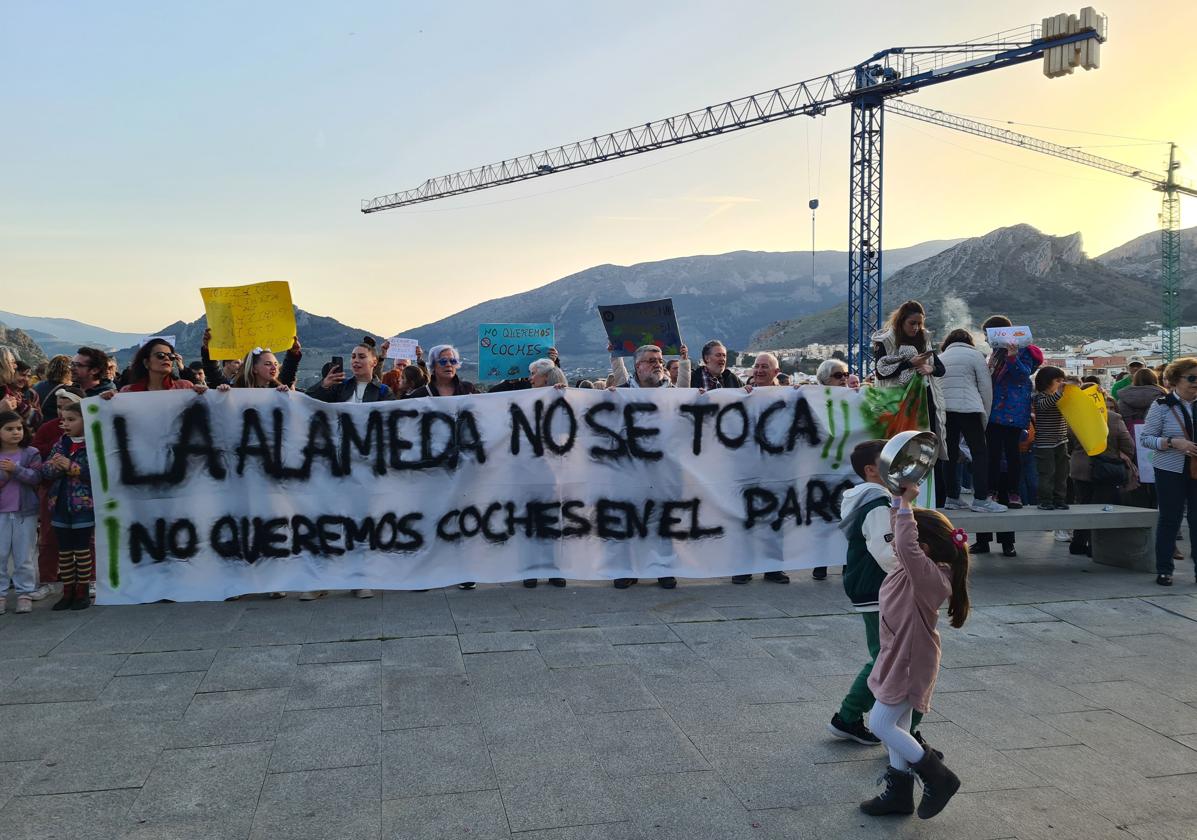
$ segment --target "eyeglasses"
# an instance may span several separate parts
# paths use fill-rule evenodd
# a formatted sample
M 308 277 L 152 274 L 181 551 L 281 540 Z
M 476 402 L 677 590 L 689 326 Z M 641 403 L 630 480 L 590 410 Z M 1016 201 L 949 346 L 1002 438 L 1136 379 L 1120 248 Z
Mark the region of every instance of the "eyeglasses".
M 443 366 L 455 366 L 460 364 L 460 360 L 456 358 L 442 358 L 436 360 L 436 364 Z
M 175 354 L 161 351 L 156 351 L 151 354 L 155 359 L 160 360 L 172 360 L 178 358 Z
M 846 371 L 838 371 L 831 374 L 829 378 L 836 379 L 847 379 L 850 374 Z

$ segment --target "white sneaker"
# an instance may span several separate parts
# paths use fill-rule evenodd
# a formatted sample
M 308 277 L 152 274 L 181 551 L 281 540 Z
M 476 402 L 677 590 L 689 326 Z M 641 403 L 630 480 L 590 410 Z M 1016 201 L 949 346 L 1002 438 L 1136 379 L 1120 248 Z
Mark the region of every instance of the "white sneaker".
M 49 584 L 42 584 L 36 588 L 33 592 L 29 593 L 28 597 L 34 601 L 39 601 L 48 597 L 51 592 L 51 588 Z
M 958 498 L 947 498 L 942 509 L 951 510 L 963 510 L 969 508 L 966 504 Z
M 27 614 L 32 612 L 32 602 L 29 596 L 27 594 L 18 596 L 17 600 L 17 604 L 15 612 L 18 614 Z
M 299 600 L 304 601 L 311 601 L 322 597 L 327 593 L 324 591 L 304 591 L 299 596 Z
M 1072 538 L 1071 530 L 1056 530 L 1054 533 L 1054 540 L 1057 542 L 1070 542 Z
M 1007 506 L 1001 504 L 991 499 L 983 499 L 972 503 L 970 510 L 977 512 L 984 512 L 993 513 L 1004 512 L 1008 510 Z
M 5 596 L 0 596 L 0 615 L 5 614 L 7 606 L 7 601 Z
M 352 594 L 359 599 L 367 599 L 375 597 L 372 589 L 358 589 L 352 590 Z

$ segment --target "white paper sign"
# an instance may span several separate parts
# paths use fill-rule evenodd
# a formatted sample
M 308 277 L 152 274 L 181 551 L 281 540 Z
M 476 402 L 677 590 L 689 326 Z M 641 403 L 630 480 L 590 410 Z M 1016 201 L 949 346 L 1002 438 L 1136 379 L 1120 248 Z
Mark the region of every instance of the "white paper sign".
M 857 482 L 848 458 L 854 446 L 869 437 L 861 395 L 848 388 L 717 389 L 702 395 L 691 389 L 533 389 L 506 393 L 334 405 L 271 389 L 153 392 L 107 401 L 94 398 L 84 401 L 97 524 L 99 604 L 218 600 L 242 593 L 356 588 L 423 589 L 470 581 L 503 582 L 544 576 L 593 581 L 625 577 L 712 577 L 842 563 L 848 546 L 838 525 L 840 497 Z
M 417 339 L 405 338 L 396 336 L 389 339 L 389 345 L 387 354 L 387 358 L 394 359 L 403 359 L 414 360 L 416 357 L 416 350 L 418 343 Z
M 1012 326 L 1010 327 L 991 327 L 986 329 L 988 343 L 993 347 L 1006 347 L 1013 341 L 1017 347 L 1022 348 L 1026 347 L 1032 343 L 1032 332 L 1028 326 Z
M 153 340 L 161 340 L 169 343 L 173 349 L 176 345 L 176 337 L 173 335 L 151 335 L 140 338 L 138 346 L 143 347 L 149 342 Z
M 1135 438 L 1137 463 L 1140 483 L 1149 484 L 1154 484 L 1155 482 L 1153 459 L 1154 451 L 1139 443 L 1137 429 L 1133 436 Z

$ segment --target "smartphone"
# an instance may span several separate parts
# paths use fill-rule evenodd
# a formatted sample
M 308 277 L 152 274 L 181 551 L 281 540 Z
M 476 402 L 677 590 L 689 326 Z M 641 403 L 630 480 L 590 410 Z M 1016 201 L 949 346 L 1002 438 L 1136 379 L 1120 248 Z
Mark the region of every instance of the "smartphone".
M 342 356 L 332 356 L 331 361 L 332 367 L 329 372 L 338 370 L 343 373 L 345 372 L 344 364 L 344 360 Z

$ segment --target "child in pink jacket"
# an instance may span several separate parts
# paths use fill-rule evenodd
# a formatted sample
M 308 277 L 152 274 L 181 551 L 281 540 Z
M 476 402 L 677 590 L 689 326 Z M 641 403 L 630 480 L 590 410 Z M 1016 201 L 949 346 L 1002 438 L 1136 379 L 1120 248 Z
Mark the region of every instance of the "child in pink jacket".
M 867 684 L 877 699 L 868 721 L 873 732 L 889 750 L 890 765 L 885 776 L 886 791 L 860 806 L 870 816 L 913 813 L 913 770 L 923 782 L 923 796 L 918 808 L 918 817 L 926 819 L 938 814 L 961 786 L 958 777 L 942 763 L 941 754 L 923 746 L 909 734 L 912 711 L 928 712 L 940 661 L 940 638 L 936 628 L 939 608 L 947 601 L 951 627 L 961 627 L 969 614 L 967 534 L 935 510 L 911 508 L 919 488 L 906 487 L 891 511 L 898 568 L 886 576 L 879 593 L 881 649 Z

